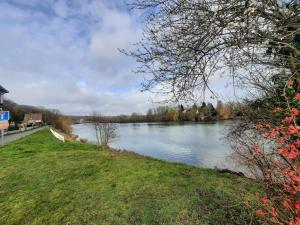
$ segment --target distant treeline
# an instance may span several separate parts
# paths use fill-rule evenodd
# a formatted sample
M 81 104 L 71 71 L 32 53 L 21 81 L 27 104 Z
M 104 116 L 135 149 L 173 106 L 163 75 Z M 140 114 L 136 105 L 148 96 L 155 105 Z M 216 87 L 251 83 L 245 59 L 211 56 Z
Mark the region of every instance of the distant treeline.
M 6 110 L 10 111 L 10 122 L 14 122 L 17 124 L 22 123 L 22 122 L 24 118 L 25 114 L 32 113 L 42 113 L 43 115 L 43 121 L 46 123 L 50 124 L 54 123 L 54 122 L 61 113 L 60 114 L 59 110 L 53 109 L 48 109 L 41 107 L 32 106 L 28 105 L 20 105 L 10 100 L 4 100 L 4 104 L 2 108 Z
M 222 101 L 218 101 L 215 108 L 213 104 L 204 102 L 200 105 L 195 104 L 192 106 L 185 106 L 181 105 L 174 107 L 162 106 L 148 110 L 146 115 L 135 113 L 130 114 L 132 115 L 105 116 L 105 121 L 117 123 L 144 122 L 166 122 L 189 121 L 205 121 L 226 120 L 241 117 L 242 113 L 243 105 L 233 102 L 223 103 Z M 39 107 L 26 105 L 21 105 L 9 100 L 5 100 L 4 103 L 3 109 L 9 110 L 11 114 L 11 118 L 10 122 L 13 122 L 17 125 L 22 123 L 25 114 L 30 113 L 43 113 L 43 123 L 51 125 L 67 133 L 69 132 L 70 126 L 73 122 L 77 123 L 89 121 L 89 116 L 84 117 L 76 116 L 72 116 L 66 117 L 56 109 L 47 109 L 43 107 Z
M 43 122 L 46 124 L 51 125 L 58 129 L 63 131 L 66 133 L 70 133 L 71 129 L 71 125 L 73 122 L 71 119 L 63 115 L 56 109 L 48 109 L 43 107 L 39 107 L 27 105 L 20 105 L 10 100 L 4 100 L 4 103 L 1 109 L 10 111 L 10 120 L 11 124 L 15 124 L 13 128 L 11 125 L 10 129 L 16 128 L 17 129 L 19 125 L 23 122 L 25 114 L 32 113 L 42 113 L 43 117 Z
M 117 123 L 145 122 L 165 122 L 188 121 L 207 121 L 226 120 L 241 117 L 242 111 L 243 106 L 239 103 L 232 102 L 226 103 L 221 102 L 223 101 L 218 101 L 215 108 L 212 103 L 207 103 L 203 102 L 199 107 L 196 103 L 192 106 L 188 107 L 181 105 L 175 107 L 161 106 L 153 109 L 149 109 L 146 115 L 135 113 L 130 114 L 132 115 L 105 116 L 105 121 Z M 77 123 L 88 122 L 89 120 L 89 116 L 85 117 L 72 117 Z

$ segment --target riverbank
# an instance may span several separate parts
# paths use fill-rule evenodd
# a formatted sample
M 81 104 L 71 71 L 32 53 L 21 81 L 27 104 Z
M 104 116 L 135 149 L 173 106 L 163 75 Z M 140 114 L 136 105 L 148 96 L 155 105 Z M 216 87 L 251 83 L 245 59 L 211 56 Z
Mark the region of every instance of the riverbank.
M 170 163 L 129 153 L 114 152 L 106 150 L 101 151 L 94 145 L 58 141 L 45 129 L 0 148 L 0 224 L 73 224 L 108 224 L 114 225 L 125 224 L 182 224 L 186 225 L 203 224 L 223 225 L 244 224 L 259 224 L 255 219 L 255 209 L 246 208 L 242 202 L 246 199 L 251 200 L 255 199 L 255 193 L 260 190 L 251 180 L 233 175 L 220 173 L 213 170 L 197 168 L 181 164 Z

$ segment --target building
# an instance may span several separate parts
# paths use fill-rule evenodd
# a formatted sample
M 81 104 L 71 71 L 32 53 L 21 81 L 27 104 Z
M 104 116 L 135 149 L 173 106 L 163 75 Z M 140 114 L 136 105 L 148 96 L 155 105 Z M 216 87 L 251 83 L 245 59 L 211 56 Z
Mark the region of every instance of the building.
M 33 126 L 42 125 L 43 121 L 43 114 L 41 113 L 28 113 L 30 114 L 25 114 L 24 118 L 23 123 L 25 127 L 28 126 Z

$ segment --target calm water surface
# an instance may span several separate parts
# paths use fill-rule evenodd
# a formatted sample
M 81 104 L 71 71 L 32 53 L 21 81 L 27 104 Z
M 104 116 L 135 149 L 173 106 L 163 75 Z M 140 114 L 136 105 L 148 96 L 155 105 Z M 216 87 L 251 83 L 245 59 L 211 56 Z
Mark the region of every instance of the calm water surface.
M 223 138 L 223 136 L 226 132 L 226 127 L 231 122 L 219 122 L 215 123 L 176 123 L 172 124 L 168 123 L 147 123 L 125 124 L 118 124 L 118 139 L 112 142 L 110 146 L 117 149 L 126 149 L 144 155 L 168 161 L 184 163 L 200 167 L 212 168 L 216 167 L 238 170 L 234 164 L 229 158 L 231 151 L 230 147 Z M 82 138 L 84 138 L 94 142 L 96 141 L 95 133 L 91 126 L 87 124 L 81 124 L 73 126 L 73 133 L 78 135 Z

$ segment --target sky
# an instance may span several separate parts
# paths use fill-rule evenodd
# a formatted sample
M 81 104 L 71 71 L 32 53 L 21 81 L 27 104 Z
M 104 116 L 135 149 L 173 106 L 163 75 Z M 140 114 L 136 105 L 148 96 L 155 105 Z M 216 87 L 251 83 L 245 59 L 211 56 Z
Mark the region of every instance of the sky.
M 142 76 L 132 72 L 137 66 L 134 60 L 120 53 L 118 49 L 132 49 L 134 44 L 141 38 L 143 26 L 142 21 L 143 13 L 136 11 L 130 11 L 124 0 L 11 0 L 0 0 L 0 84 L 11 92 L 6 97 L 20 104 L 32 105 L 55 109 L 59 109 L 62 113 L 70 115 L 87 115 L 94 111 L 98 111 L 105 115 L 131 114 L 132 112 L 145 113 L 148 108 L 157 107 L 155 96 L 147 92 L 140 92 Z M 216 83 L 218 89 L 225 93 L 228 92 L 224 83 L 220 81 Z

